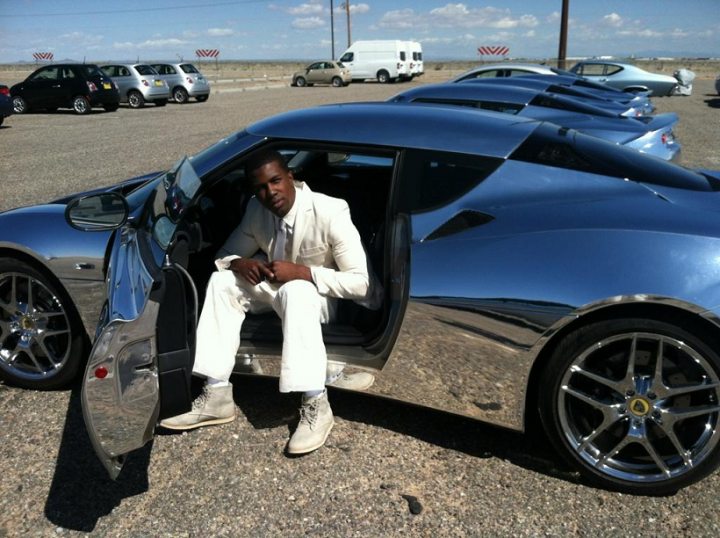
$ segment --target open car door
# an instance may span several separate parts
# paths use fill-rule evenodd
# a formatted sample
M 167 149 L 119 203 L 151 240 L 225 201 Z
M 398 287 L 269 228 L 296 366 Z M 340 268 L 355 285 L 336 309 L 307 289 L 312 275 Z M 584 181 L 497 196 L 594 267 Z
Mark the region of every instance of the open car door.
M 94 448 L 112 478 L 117 477 L 128 454 L 151 440 L 157 420 L 190 411 L 192 401 L 190 383 L 193 364 L 198 305 L 196 288 L 182 265 L 172 262 L 173 253 L 184 250 L 174 233 L 185 203 L 189 203 L 200 181 L 186 158 L 169 171 L 148 198 L 145 209 L 139 208 L 132 221 L 118 228 L 113 241 L 107 276 L 107 299 L 98 327 L 98 335 L 90 355 L 82 385 L 82 406 L 86 425 Z M 107 200 L 96 203 L 98 216 L 92 215 L 93 196 L 69 207 L 72 225 L 95 226 L 104 218 L 103 207 L 111 205 Z

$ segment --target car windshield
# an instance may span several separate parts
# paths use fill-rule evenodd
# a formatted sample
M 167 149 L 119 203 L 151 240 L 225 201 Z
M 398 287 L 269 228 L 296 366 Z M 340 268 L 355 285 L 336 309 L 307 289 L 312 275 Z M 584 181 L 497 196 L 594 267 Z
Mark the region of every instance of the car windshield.
M 184 65 L 180 65 L 181 69 L 186 73 L 194 74 L 198 74 L 200 72 L 191 64 L 182 64 Z
M 137 65 L 139 66 L 135 66 L 135 70 L 141 75 L 153 75 L 157 74 L 156 72 L 151 66 L 147 65 Z
M 101 77 L 105 74 L 100 70 L 98 66 L 94 65 L 83 65 L 82 68 L 84 72 L 87 77 Z

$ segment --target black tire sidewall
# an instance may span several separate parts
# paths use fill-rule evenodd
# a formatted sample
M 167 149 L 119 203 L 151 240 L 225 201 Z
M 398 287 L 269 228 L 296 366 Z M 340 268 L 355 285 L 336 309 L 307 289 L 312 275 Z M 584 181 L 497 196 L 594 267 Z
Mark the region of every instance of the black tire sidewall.
M 661 321 L 639 318 L 624 318 L 613 320 L 602 321 L 579 328 L 566 336 L 554 351 L 542 375 L 540 382 L 539 407 L 541 420 L 547 435 L 554 446 L 572 466 L 576 468 L 587 478 L 607 489 L 641 495 L 663 495 L 675 492 L 699 481 L 714 471 L 720 464 L 720 444 L 718 444 L 699 466 L 678 477 L 662 482 L 634 483 L 612 477 L 592 468 L 577 455 L 566 439 L 560 422 L 557 402 L 561 382 L 567 369 L 576 358 L 593 344 L 614 335 L 626 333 L 641 332 L 653 333 L 671 337 L 684 342 L 701 354 L 720 376 L 720 358 L 706 342 L 708 337 L 695 330 L 691 332 Z
M 91 110 L 91 106 L 88 100 L 84 97 L 80 96 L 76 96 L 73 100 L 72 105 L 73 103 L 73 109 L 77 114 L 81 115 L 85 115 L 89 114 Z M 78 111 L 75 106 L 75 103 L 80 100 L 81 100 L 85 103 L 85 107 L 83 111 Z
M 298 87 L 305 87 L 307 84 L 306 80 L 302 77 L 298 77 L 296 80 L 295 85 Z
M 182 104 L 188 102 L 189 98 L 189 96 L 187 92 L 184 88 L 178 88 L 173 92 L 173 96 L 176 102 Z M 180 98 L 178 99 L 177 95 L 178 96 L 179 94 Z
M 136 91 L 133 91 L 128 94 L 128 104 L 130 108 L 134 108 L 136 109 L 143 108 L 145 104 L 145 100 L 141 93 Z M 138 103 L 137 105 L 133 105 L 131 100 L 133 96 L 137 96 L 138 98 Z
M 70 323 L 71 337 L 71 353 L 61 370 L 51 378 L 35 381 L 20 378 L 5 370 L 0 370 L 0 377 L 16 386 L 36 390 L 48 390 L 62 388 L 73 380 L 84 361 L 86 336 L 83 326 L 72 302 L 66 292 L 52 280 L 34 267 L 24 262 L 10 258 L 0 258 L 0 274 L 14 272 L 22 273 L 42 282 L 52 293 L 61 299 Z

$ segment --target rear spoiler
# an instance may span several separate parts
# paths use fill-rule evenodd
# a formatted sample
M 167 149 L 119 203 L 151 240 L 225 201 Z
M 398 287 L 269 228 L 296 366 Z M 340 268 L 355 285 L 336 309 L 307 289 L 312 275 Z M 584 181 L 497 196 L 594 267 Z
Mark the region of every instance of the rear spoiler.
M 674 127 L 678 121 L 678 115 L 675 113 L 666 113 L 653 116 L 642 116 L 635 118 L 635 119 L 644 123 L 648 126 L 650 130 L 655 131 L 662 130 L 660 129 Z

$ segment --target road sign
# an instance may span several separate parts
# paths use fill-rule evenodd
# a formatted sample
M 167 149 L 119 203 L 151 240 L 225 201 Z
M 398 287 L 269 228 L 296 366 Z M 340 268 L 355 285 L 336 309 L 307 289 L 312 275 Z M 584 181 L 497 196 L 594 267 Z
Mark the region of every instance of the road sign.
M 33 54 L 33 56 L 35 60 L 53 60 L 54 58 L 54 54 L 50 52 L 37 52 Z
M 220 53 L 221 52 L 217 49 L 200 49 L 196 50 L 196 56 L 200 58 L 218 58 Z
M 504 56 L 508 55 L 509 51 L 509 47 L 505 46 L 481 46 L 477 48 L 479 55 L 495 55 Z

